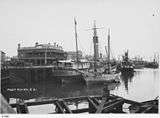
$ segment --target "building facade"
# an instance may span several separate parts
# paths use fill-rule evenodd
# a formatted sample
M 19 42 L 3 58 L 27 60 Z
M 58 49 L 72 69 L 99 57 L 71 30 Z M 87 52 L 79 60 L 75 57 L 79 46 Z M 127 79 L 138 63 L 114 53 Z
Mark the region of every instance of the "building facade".
M 51 43 L 45 44 L 41 44 L 35 43 L 35 46 L 31 47 L 21 47 L 19 43 L 18 46 L 18 58 L 19 60 L 32 65 L 43 65 L 54 64 L 56 61 L 61 60 L 65 60 L 67 57 L 67 53 L 65 52 L 64 51 L 61 46 L 58 46 L 55 42 L 54 45 L 49 44 Z

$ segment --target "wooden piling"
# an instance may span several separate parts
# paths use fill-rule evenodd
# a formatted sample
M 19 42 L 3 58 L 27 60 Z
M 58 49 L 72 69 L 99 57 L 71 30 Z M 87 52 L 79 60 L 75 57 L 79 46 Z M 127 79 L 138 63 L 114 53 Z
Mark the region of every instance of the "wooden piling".
M 55 110 L 56 112 L 57 113 L 65 113 L 64 110 L 60 104 L 59 101 L 57 101 L 54 103 L 56 106 Z
M 89 107 L 89 113 L 95 113 L 97 109 L 97 105 L 93 102 L 91 98 L 88 97 Z

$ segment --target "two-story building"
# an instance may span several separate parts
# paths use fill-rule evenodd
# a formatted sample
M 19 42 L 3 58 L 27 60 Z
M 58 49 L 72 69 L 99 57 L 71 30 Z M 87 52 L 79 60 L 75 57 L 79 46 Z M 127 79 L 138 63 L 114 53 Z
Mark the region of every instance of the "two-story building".
M 22 61 L 26 63 L 29 63 L 33 65 L 45 65 L 52 64 L 59 60 L 65 60 L 67 58 L 67 54 L 62 48 L 62 46 L 60 46 L 55 43 L 54 44 L 54 45 L 49 44 L 51 43 L 45 44 L 41 44 L 35 43 L 35 46 L 31 47 L 21 47 L 19 43 L 18 46 L 18 58 L 21 62 Z

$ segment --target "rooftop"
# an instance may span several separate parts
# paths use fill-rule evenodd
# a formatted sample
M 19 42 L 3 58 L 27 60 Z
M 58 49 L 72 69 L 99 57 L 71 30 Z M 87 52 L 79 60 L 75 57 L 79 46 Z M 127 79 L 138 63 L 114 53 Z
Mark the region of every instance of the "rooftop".
M 63 50 L 62 46 L 57 45 L 59 44 L 54 43 L 54 45 L 50 44 L 51 43 L 45 44 L 38 44 L 36 41 L 35 46 L 31 47 L 20 47 L 20 44 L 18 44 L 18 50 L 22 50 L 35 49 L 50 49 Z

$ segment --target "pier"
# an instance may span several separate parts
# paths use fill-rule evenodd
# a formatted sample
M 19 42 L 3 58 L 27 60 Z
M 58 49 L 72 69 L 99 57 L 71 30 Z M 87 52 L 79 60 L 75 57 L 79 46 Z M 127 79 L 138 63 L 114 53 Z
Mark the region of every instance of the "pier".
M 126 113 L 128 112 L 124 112 L 123 106 L 124 104 L 128 104 L 129 105 L 128 110 L 129 108 L 129 112 L 127 113 L 158 113 L 158 99 L 153 100 L 144 102 L 138 102 L 131 100 L 126 99 L 115 95 L 111 94 L 108 96 L 87 96 L 75 97 L 59 99 L 47 100 L 36 102 L 24 102 L 23 100 L 19 100 L 19 102 L 14 104 L 10 104 L 10 105 L 12 108 L 16 108 L 17 113 L 29 113 L 28 107 L 31 106 L 41 105 L 48 104 L 52 104 L 56 106 L 52 113 L 50 114 L 57 113 L 64 113 L 62 114 L 68 113 L 66 114 L 75 113 L 82 113 L 86 112 L 91 113 Z M 83 108 L 79 109 L 78 106 L 79 103 L 83 103 L 81 102 L 87 102 L 88 106 L 87 108 Z M 76 109 L 70 109 L 68 106 L 72 104 L 77 105 Z

